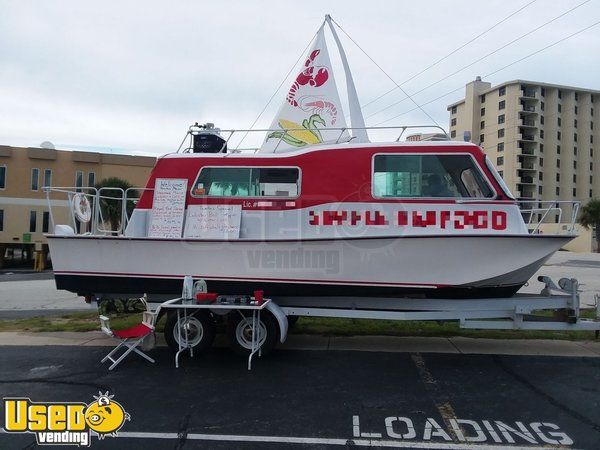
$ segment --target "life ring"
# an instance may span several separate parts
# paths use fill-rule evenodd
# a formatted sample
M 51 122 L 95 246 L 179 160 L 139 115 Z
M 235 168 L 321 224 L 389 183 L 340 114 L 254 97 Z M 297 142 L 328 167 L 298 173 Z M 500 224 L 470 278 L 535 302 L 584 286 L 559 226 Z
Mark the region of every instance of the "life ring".
M 88 199 L 84 194 L 78 193 L 73 196 L 71 204 L 72 209 L 75 216 L 80 222 L 86 223 L 90 221 L 91 217 L 91 207 L 90 203 Z

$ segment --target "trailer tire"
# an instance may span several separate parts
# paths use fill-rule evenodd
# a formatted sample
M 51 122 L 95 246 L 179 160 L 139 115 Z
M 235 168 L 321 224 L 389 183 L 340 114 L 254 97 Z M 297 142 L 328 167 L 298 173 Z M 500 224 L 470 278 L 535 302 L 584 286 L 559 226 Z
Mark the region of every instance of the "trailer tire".
M 252 314 L 244 314 L 244 316 L 237 311 L 232 311 L 227 318 L 227 335 L 231 349 L 237 354 L 241 356 L 249 356 L 251 349 L 252 330 L 251 328 Z M 260 316 L 259 328 L 262 336 L 258 338 L 262 340 L 261 354 L 265 356 L 275 347 L 278 339 L 278 325 L 276 319 L 269 311 L 262 310 Z
M 187 327 L 188 338 L 193 347 L 194 351 L 204 351 L 211 347 L 214 340 L 216 331 L 215 322 L 208 311 L 198 311 L 187 316 L 187 324 L 183 323 L 184 318 L 180 316 L 181 325 Z M 178 317 L 176 312 L 170 312 L 167 316 L 164 329 L 164 333 L 165 339 L 170 349 L 176 353 L 179 349 Z M 182 336 L 184 331 L 182 328 Z

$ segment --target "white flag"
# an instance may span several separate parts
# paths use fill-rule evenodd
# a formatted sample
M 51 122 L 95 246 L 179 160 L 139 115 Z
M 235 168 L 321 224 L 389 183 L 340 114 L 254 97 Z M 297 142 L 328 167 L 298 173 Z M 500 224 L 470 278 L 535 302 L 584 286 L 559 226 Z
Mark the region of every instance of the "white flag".
M 259 152 L 268 153 L 285 151 L 315 144 L 333 142 L 344 142 L 350 139 L 348 132 L 330 128 L 345 128 L 346 124 L 326 44 L 323 26 L 317 34 L 315 42 L 287 94 L 285 100 L 274 119 L 270 128 L 275 131 L 269 132 Z

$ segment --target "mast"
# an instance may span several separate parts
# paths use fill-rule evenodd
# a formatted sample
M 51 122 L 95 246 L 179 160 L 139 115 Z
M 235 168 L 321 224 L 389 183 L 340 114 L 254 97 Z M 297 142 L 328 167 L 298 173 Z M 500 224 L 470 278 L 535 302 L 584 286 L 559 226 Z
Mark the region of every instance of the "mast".
M 327 22 L 337 45 L 344 69 L 347 88 L 351 126 L 353 129 L 351 130 L 354 137 L 354 142 L 359 142 L 361 143 L 370 142 L 367 132 L 365 128 L 365 124 L 357 93 L 346 55 L 335 29 L 333 25 L 331 16 L 328 14 L 325 15 L 325 22 Z

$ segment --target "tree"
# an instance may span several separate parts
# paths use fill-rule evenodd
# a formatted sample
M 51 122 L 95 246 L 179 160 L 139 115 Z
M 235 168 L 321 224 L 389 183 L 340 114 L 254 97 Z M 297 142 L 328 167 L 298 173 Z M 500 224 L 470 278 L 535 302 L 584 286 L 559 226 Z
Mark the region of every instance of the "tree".
M 578 220 L 579 224 L 588 229 L 595 229 L 595 237 L 598 245 L 597 251 L 600 252 L 600 199 L 592 199 L 582 208 Z
M 122 195 L 121 191 L 109 189 L 101 191 L 100 202 L 100 207 L 103 220 L 109 223 L 112 231 L 115 232 L 120 228 L 122 217 Z M 133 186 L 126 180 L 116 177 L 109 177 L 98 182 L 95 187 L 99 190 L 102 188 L 119 188 L 125 191 Z M 129 217 L 135 206 L 133 201 L 127 201 L 126 213 Z

